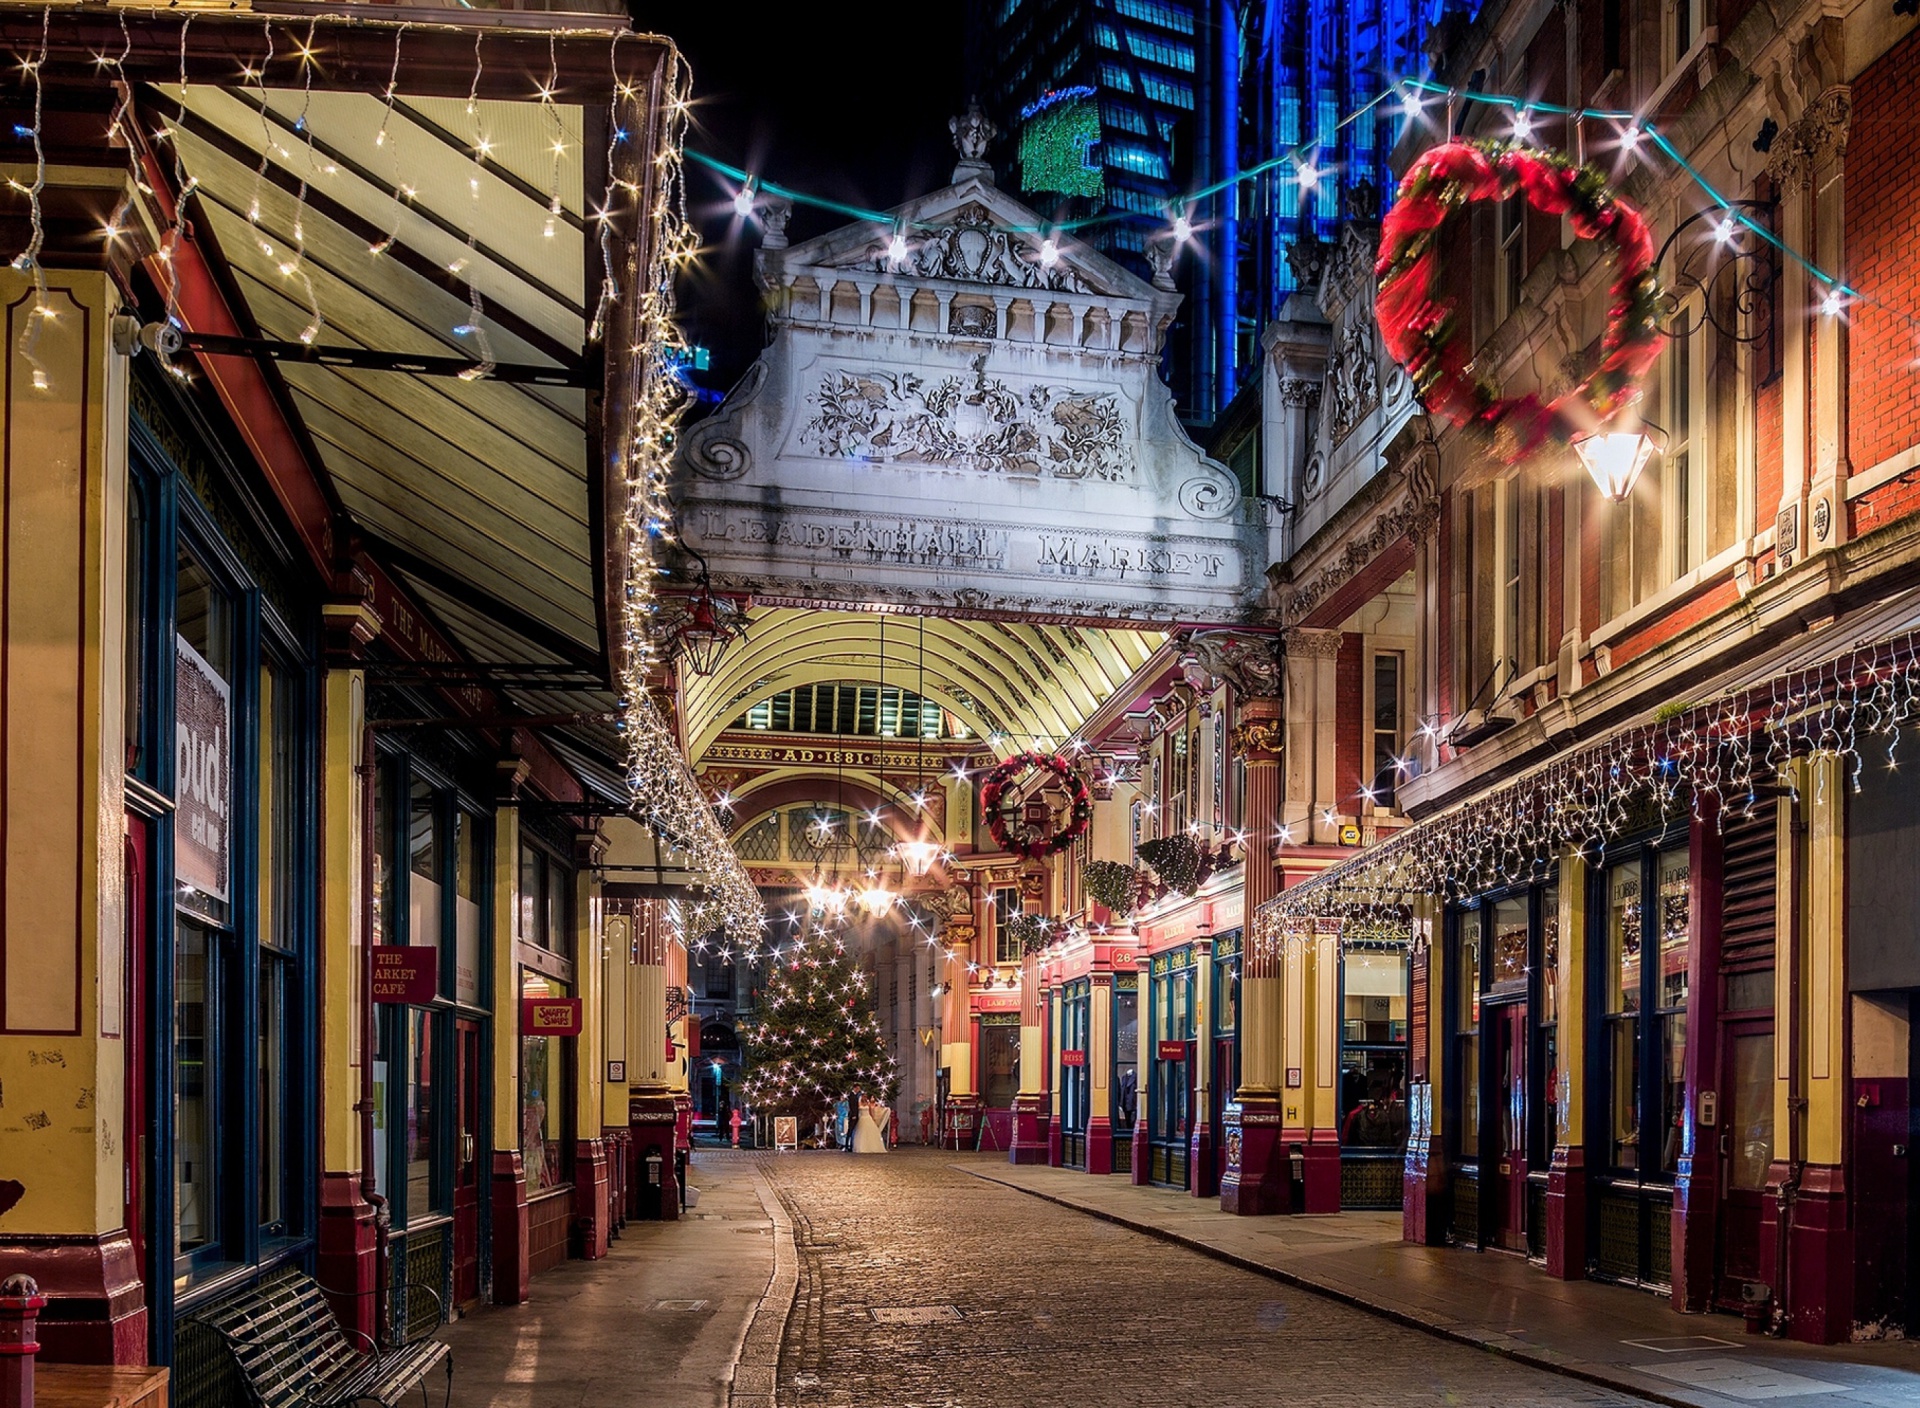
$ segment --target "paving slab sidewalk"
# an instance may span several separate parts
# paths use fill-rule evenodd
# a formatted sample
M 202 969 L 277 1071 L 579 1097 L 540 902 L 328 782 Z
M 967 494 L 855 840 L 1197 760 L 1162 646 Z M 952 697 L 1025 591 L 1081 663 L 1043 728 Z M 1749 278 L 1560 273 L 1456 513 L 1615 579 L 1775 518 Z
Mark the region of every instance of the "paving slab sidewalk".
M 1465 1343 L 1681 1408 L 1726 1408 L 1779 1399 L 1789 1408 L 1920 1408 L 1920 1340 L 1811 1347 L 1744 1333 L 1742 1321 L 1730 1315 L 1683 1315 L 1653 1293 L 1588 1281 L 1556 1282 L 1518 1255 L 1410 1245 L 1400 1240 L 1400 1214 L 1356 1212 L 1328 1216 L 1243 1218 L 1219 1212 L 1217 1202 L 1064 1169 L 1009 1165 L 1001 1155 L 957 1160 L 955 1166 L 980 1177 Z
M 535 1278 L 527 1304 L 479 1310 L 447 1329 L 456 1368 L 451 1408 L 726 1408 L 730 1400 L 730 1380 L 756 1310 L 769 1290 L 775 1259 L 775 1234 L 752 1158 L 701 1152 L 695 1155 L 691 1183 L 700 1189 L 699 1204 L 678 1222 L 630 1222 L 603 1261 L 570 1261 Z M 770 1319 L 784 1321 L 784 1303 Z

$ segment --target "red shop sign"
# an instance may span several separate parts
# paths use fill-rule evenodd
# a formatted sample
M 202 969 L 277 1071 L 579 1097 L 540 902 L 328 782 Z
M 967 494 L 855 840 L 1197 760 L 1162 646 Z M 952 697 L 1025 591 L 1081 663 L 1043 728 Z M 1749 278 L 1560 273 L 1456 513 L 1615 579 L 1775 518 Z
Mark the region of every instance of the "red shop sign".
M 523 1035 L 574 1036 L 581 1034 L 583 1022 L 583 1001 L 578 998 L 522 998 L 521 1029 Z
M 1187 1043 L 1179 1040 L 1163 1040 L 1158 1043 L 1157 1051 L 1159 1059 L 1166 1060 L 1184 1060 L 1187 1056 Z
M 1074 1067 L 1084 1066 L 1086 1062 L 1086 1052 L 1082 1050 L 1061 1050 L 1060 1057 L 1063 1066 Z
M 437 969 L 437 949 L 430 946 L 375 946 L 372 951 L 372 996 L 375 1004 L 430 1004 L 438 994 Z

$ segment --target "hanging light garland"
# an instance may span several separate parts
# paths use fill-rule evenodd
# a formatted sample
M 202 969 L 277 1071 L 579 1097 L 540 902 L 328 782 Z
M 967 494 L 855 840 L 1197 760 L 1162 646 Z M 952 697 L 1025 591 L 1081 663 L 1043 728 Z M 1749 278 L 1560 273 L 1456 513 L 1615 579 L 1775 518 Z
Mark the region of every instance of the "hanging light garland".
M 1403 926 L 1413 901 L 1423 897 L 1452 902 L 1545 877 L 1563 849 L 1595 861 L 1611 839 L 1659 824 L 1683 829 L 1694 819 L 1749 815 L 1765 791 L 1798 795 L 1791 762 L 1811 755 L 1837 758 L 1857 792 L 1870 740 L 1882 740 L 1885 768 L 1894 769 L 1899 740 L 1920 715 L 1920 631 L 1911 631 L 1729 691 L 1713 701 L 1666 710 L 1652 721 L 1551 761 L 1520 779 L 1402 831 L 1349 861 L 1282 892 L 1256 914 L 1256 940 L 1277 953 L 1291 932 L 1325 919 Z

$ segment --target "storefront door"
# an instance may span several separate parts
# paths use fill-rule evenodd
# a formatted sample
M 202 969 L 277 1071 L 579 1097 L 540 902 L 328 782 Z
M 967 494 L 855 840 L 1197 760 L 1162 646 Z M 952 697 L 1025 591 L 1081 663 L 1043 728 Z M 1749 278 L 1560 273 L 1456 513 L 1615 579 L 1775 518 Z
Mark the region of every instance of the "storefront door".
M 456 1062 L 457 1120 L 453 1211 L 454 1225 L 454 1299 L 462 1307 L 478 1298 L 478 1211 L 480 1179 L 478 1166 L 481 1064 L 478 1022 L 462 1019 L 456 1022 Z
M 1723 1023 L 1723 1102 L 1719 1115 L 1719 1151 L 1722 1175 L 1716 1287 L 1718 1302 L 1730 1309 L 1741 1309 L 1743 1284 L 1760 1280 L 1760 1231 L 1767 1176 L 1773 1156 L 1774 1090 L 1774 1037 L 1771 1020 Z
M 1526 1215 L 1527 1183 L 1527 1093 L 1528 1007 L 1524 1001 L 1487 1006 L 1492 1049 L 1493 1101 L 1487 1112 L 1491 1118 L 1494 1147 L 1486 1152 L 1494 1173 L 1491 1183 L 1492 1245 L 1524 1252 L 1528 1250 Z

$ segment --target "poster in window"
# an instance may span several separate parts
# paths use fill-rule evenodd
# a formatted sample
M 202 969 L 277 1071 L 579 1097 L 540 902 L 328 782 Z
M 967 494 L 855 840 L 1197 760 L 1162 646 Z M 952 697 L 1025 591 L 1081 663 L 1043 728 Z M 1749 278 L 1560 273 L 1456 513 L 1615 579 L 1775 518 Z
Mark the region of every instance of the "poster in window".
M 231 686 L 184 638 L 176 637 L 176 696 L 175 861 L 178 883 L 223 903 L 228 898 L 230 837 Z

